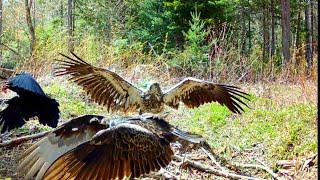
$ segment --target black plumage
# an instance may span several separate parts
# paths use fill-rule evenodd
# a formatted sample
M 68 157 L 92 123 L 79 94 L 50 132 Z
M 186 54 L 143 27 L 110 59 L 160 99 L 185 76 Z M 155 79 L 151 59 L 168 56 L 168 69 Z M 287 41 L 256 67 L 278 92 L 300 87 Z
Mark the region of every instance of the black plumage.
M 18 94 L 18 95 L 6 101 L 7 107 L 0 112 L 0 126 L 3 125 L 2 128 L 1 133 L 23 126 L 29 119 L 34 117 L 38 117 L 40 123 L 52 127 L 57 127 L 60 112 L 58 107 L 59 103 L 55 100 L 46 95 L 40 86 L 34 78 L 28 73 L 22 73 L 8 79 L 4 84 L 2 90 L 10 89 Z

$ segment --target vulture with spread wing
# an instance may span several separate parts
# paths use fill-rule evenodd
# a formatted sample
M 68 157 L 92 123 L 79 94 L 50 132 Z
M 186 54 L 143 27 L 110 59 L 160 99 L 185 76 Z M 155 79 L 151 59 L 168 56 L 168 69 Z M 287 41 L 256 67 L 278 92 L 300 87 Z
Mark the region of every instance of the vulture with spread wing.
M 18 168 L 20 172 L 26 174 L 25 179 L 35 178 L 36 179 L 64 180 L 71 179 L 88 179 L 92 180 L 99 179 L 122 179 L 126 177 L 139 177 L 152 171 L 156 171 L 163 167 L 167 166 L 172 159 L 173 152 L 169 143 L 178 140 L 182 140 L 194 143 L 199 143 L 203 141 L 203 138 L 198 136 L 189 134 L 174 127 L 164 120 L 160 118 L 152 116 L 144 116 L 113 119 L 107 119 L 102 116 L 86 115 L 71 120 L 56 129 L 25 151 L 21 158 L 21 162 Z
M 56 74 L 58 76 L 69 74 L 71 76 L 70 80 L 81 86 L 94 101 L 101 105 L 105 105 L 109 111 L 116 111 L 118 110 L 126 112 L 131 111 L 139 111 L 140 114 L 145 113 L 158 113 L 164 110 L 164 105 L 167 105 L 173 108 L 178 108 L 180 102 L 183 102 L 187 107 L 192 108 L 197 107 L 205 103 L 213 102 L 217 102 L 224 105 L 234 113 L 241 113 L 243 110 L 242 105 L 248 106 L 243 100 L 248 100 L 248 94 L 242 91 L 237 87 L 228 85 L 218 84 L 193 78 L 187 78 L 182 81 L 170 89 L 164 92 L 161 89 L 158 83 L 152 84 L 146 92 L 144 92 L 125 80 L 117 74 L 106 69 L 95 67 L 84 61 L 72 52 L 74 58 L 62 54 L 66 59 L 57 61 Z
M 2 91 L 6 92 L 8 88 L 9 89 L 17 93 L 18 95 L 8 100 L 4 100 L 4 103 L 8 105 L 0 113 L 0 126 L 2 125 L 1 133 L 23 126 L 29 119 L 34 117 L 38 117 L 40 123 L 52 127 L 57 127 L 58 121 L 60 115 L 59 106 L 58 102 L 46 95 L 40 86 L 34 78 L 28 73 L 22 73 L 8 79 L 2 86 Z

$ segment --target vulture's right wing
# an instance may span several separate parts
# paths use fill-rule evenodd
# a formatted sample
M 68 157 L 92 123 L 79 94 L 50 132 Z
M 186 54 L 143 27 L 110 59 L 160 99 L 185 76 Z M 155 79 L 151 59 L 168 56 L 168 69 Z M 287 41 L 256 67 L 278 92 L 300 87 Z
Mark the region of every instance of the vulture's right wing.
M 26 150 L 21 157 L 20 164 L 18 168 L 19 173 L 26 174 L 25 179 L 32 179 L 35 175 L 37 180 L 42 178 L 44 174 L 48 168 L 56 159 L 62 155 L 80 144 L 89 140 L 99 131 L 107 128 L 106 125 L 100 123 L 104 116 L 86 115 L 71 120 L 56 129 Z
M 88 179 L 92 180 L 99 179 L 122 179 L 125 177 L 137 177 L 159 169 L 168 165 L 172 159 L 173 152 L 171 150 L 169 142 L 146 129 L 138 125 L 124 123 L 99 132 L 91 140 L 80 145 L 62 156 L 56 161 L 53 164 L 46 173 L 44 179 L 56 180 L 77 179 Z
M 99 104 L 107 107 L 109 111 L 114 111 L 118 110 L 126 112 L 131 111 L 135 111 L 139 109 L 141 105 L 142 101 L 142 91 L 134 86 L 130 83 L 115 73 L 106 69 L 95 67 L 89 64 L 81 59 L 73 53 L 74 58 L 62 54 L 60 54 L 66 58 L 66 60 L 57 60 L 56 75 L 59 76 L 68 74 L 71 75 L 70 81 L 74 82 L 83 87 L 84 90 L 90 95 L 93 100 Z

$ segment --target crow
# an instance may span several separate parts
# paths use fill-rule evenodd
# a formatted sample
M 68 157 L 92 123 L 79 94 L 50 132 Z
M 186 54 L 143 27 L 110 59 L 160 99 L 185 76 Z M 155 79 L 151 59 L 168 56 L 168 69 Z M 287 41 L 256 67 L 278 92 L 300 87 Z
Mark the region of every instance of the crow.
M 17 93 L 18 96 L 3 101 L 7 106 L 0 113 L 0 128 L 2 124 L 2 128 L 1 133 L 17 128 L 22 127 L 29 119 L 34 117 L 38 117 L 40 123 L 54 128 L 57 127 L 59 116 L 60 118 L 59 103 L 55 100 L 46 95 L 40 86 L 31 74 L 23 72 L 15 76 L 10 78 L 4 82 L 1 88 L 3 92 L 7 92 L 7 88 Z

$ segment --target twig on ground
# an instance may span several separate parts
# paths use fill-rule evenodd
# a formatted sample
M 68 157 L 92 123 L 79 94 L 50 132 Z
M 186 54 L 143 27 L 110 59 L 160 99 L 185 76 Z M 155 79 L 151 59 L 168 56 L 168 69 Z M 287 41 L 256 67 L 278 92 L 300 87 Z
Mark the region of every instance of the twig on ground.
M 201 147 L 201 149 L 210 159 L 215 165 L 223 171 L 226 172 L 228 172 L 228 170 L 227 170 L 219 164 L 211 153 L 212 152 L 208 152 L 205 148 Z
M 279 176 L 275 173 L 274 172 L 271 168 L 270 168 L 263 162 L 259 159 L 258 158 L 254 158 L 254 160 L 255 160 L 261 164 L 263 166 L 264 166 L 265 169 L 264 170 L 270 174 L 270 176 L 271 174 L 273 178 L 278 179 L 279 179 Z
M 304 171 L 304 170 L 310 163 L 311 162 L 317 157 L 318 153 L 316 153 L 310 157 L 306 159 L 303 165 L 300 170 L 303 171 Z
M 246 168 L 248 168 L 261 169 L 269 173 L 274 179 L 278 180 L 282 179 L 268 167 L 264 165 L 254 164 L 247 164 L 237 163 L 233 163 L 231 164 L 237 167 Z
M 210 166 L 206 166 L 199 163 L 177 155 L 175 155 L 174 158 L 175 159 L 179 161 L 183 161 L 184 159 L 184 162 L 192 167 L 201 171 L 217 175 L 217 176 L 221 176 L 226 178 L 243 179 L 257 180 L 261 180 L 263 178 L 259 178 L 247 176 L 237 174 L 229 172 L 225 172 L 214 168 Z
M 16 146 L 26 141 L 40 138 L 45 136 L 51 131 L 45 131 L 47 132 L 42 132 L 35 134 L 19 137 L 18 138 L 3 142 L 4 143 L 0 143 L 0 147 L 12 146 Z
M 276 163 L 277 166 L 281 166 L 282 168 L 287 169 L 295 166 L 297 162 L 295 161 L 297 160 L 278 160 Z

